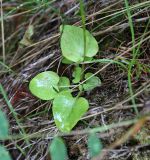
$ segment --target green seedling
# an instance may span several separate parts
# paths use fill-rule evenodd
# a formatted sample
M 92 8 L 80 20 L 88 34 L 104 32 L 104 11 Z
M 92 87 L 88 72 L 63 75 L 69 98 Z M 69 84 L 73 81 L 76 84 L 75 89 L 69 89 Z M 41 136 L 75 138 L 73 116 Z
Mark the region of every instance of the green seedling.
M 53 102 L 52 110 L 55 123 L 59 130 L 63 132 L 68 132 L 72 130 L 72 129 L 77 123 L 80 119 L 87 111 L 89 107 L 88 101 L 84 98 L 80 96 L 82 92 L 91 90 L 100 85 L 101 85 L 101 81 L 97 76 L 93 76 L 93 73 L 86 73 L 84 76 L 84 63 L 80 68 L 79 63 L 89 60 L 88 61 L 92 60 L 93 56 L 95 56 L 98 51 L 98 44 L 96 40 L 89 31 L 85 31 L 81 28 L 74 26 L 69 25 L 65 25 L 60 27 L 61 33 L 61 39 L 60 43 L 63 57 L 62 63 L 74 65 L 74 70 L 72 74 L 72 85 L 80 86 L 79 87 L 78 95 L 75 98 L 73 95 L 69 78 L 65 77 L 61 77 L 56 73 L 52 71 L 46 71 L 38 74 L 30 81 L 29 88 L 33 95 L 43 100 L 52 100 Z M 86 38 L 86 45 L 84 45 L 84 35 Z M 84 84 L 80 83 L 83 79 L 85 82 Z M 83 47 L 86 46 L 86 49 Z

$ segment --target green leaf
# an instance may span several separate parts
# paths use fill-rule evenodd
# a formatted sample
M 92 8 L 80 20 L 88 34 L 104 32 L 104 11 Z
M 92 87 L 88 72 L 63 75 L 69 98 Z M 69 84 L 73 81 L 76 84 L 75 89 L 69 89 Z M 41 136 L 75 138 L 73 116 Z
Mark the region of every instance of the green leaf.
M 79 87 L 79 91 L 81 91 L 82 93 L 83 89 L 83 85 L 80 84 Z
M 60 90 L 58 88 L 59 76 L 54 72 L 50 71 L 47 71 L 40 73 L 37 75 L 30 81 L 29 88 L 33 95 L 34 95 L 39 98 L 43 100 L 49 100 L 53 99 L 58 93 L 56 92 Z
M 59 89 L 60 91 L 64 90 L 68 90 L 70 86 L 70 80 L 68 78 L 63 76 L 64 77 L 60 77 L 59 83 L 58 86 L 59 84 Z
M 83 61 L 85 57 L 91 57 L 95 56 L 98 51 L 98 44 L 96 40 L 89 31 L 86 30 L 85 32 L 86 40 L 86 53 L 84 58 L 84 38 L 83 29 L 79 27 L 68 25 L 64 25 L 63 28 L 62 33 L 63 31 L 61 38 L 61 45 L 62 55 L 67 59 L 74 62 L 81 62 Z
M 54 138 L 49 148 L 51 159 L 52 160 L 67 160 L 68 159 L 66 146 L 65 145 L 62 139 L 58 137 L 57 137 L 55 138 Z
M 69 60 L 64 57 L 63 56 L 62 63 L 65 64 L 73 64 L 73 62 Z
M 0 110 L 0 139 L 2 140 L 8 137 L 8 131 L 9 125 L 6 117 L 4 113 Z
M 101 79 L 100 81 L 99 77 L 95 76 L 91 76 L 94 74 L 90 73 L 86 73 L 85 75 L 85 79 L 89 79 L 85 82 L 85 84 L 83 84 L 83 87 L 85 91 L 88 91 L 93 89 L 96 88 L 96 87 L 101 85 Z M 90 79 L 87 78 L 92 77 Z
M 100 154 L 102 150 L 102 144 L 98 137 L 97 137 L 95 133 L 91 133 L 88 138 L 88 148 L 91 159 L 92 158 Z
M 2 146 L 0 146 L 0 160 L 11 160 L 11 158 L 8 151 Z
M 81 79 L 82 73 L 82 68 L 80 67 L 75 67 L 75 69 L 73 73 L 73 78 L 74 76 L 73 83 L 79 83 Z
M 76 124 L 80 119 L 86 112 L 87 111 L 89 106 L 88 102 L 85 98 L 79 97 L 81 98 L 76 98 L 72 97 L 71 93 L 68 92 L 67 94 L 63 94 L 61 93 L 54 99 L 53 103 L 53 107 L 52 107 L 54 119 L 57 127 L 63 132 L 67 132 L 71 131 L 71 130 Z

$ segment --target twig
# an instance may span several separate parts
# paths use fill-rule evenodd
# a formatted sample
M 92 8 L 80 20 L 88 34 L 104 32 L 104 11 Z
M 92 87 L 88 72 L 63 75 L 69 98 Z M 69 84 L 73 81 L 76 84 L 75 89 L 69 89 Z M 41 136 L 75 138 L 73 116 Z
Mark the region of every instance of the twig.
M 129 27 L 129 23 L 125 23 L 118 25 L 119 24 L 114 24 L 116 25 L 111 26 L 108 28 L 104 30 L 97 32 L 93 33 L 94 36 L 98 36 L 104 34 L 109 33 L 113 31 L 116 31 L 122 29 L 124 30 L 125 29 L 128 27 Z M 134 23 L 138 23 L 143 22 L 149 20 L 150 17 L 143 17 L 145 18 L 136 19 L 135 18 Z
M 5 63 L 5 58 L 6 60 L 5 55 L 5 44 L 4 31 L 4 27 L 3 14 L 3 10 L 2 3 L 3 5 L 2 0 L 0 0 L 1 6 L 1 32 L 2 36 L 1 34 L 2 38 L 2 45 L 3 59 L 3 63 Z

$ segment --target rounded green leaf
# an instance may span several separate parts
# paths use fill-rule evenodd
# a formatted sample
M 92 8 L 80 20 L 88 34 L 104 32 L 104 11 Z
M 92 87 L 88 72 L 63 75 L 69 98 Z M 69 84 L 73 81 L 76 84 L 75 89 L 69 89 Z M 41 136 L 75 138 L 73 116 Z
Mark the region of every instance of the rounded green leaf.
M 62 31 L 63 32 L 61 38 L 61 45 L 62 55 L 67 59 L 74 62 L 82 62 L 86 56 L 87 57 L 93 57 L 98 51 L 98 44 L 96 40 L 89 31 L 86 30 L 85 32 L 86 40 L 86 50 L 85 57 L 84 56 L 84 38 L 83 29 L 79 27 L 68 25 L 64 25 Z
M 83 85 L 84 90 L 87 91 L 91 90 L 95 88 L 96 88 L 96 87 L 101 85 L 101 79 L 100 81 L 99 77 L 95 76 L 91 76 L 94 74 L 92 73 L 86 73 L 85 75 L 85 79 L 88 79 Z
M 59 89 L 60 91 L 64 90 L 68 90 L 70 86 L 70 80 L 68 78 L 63 76 L 64 77 L 60 77 L 59 83 L 58 86 L 59 84 Z
M 63 56 L 62 63 L 65 64 L 73 64 L 73 62 L 69 60 L 64 57 Z
M 92 158 L 98 155 L 99 155 L 102 150 L 102 144 L 98 137 L 97 137 L 95 133 L 91 133 L 88 138 L 88 148 L 91 159 Z
M 39 98 L 43 100 L 50 100 L 54 98 L 57 94 L 58 88 L 59 76 L 54 72 L 50 71 L 47 71 L 40 73 L 37 75 L 30 81 L 29 88 L 33 95 L 34 95 Z
M 53 107 L 52 107 L 54 119 L 57 127 L 63 132 L 67 132 L 71 131 L 71 130 L 76 124 L 80 119 L 86 112 L 87 111 L 89 106 L 88 102 L 85 98 L 79 97 L 81 98 L 73 98 L 71 94 L 67 93 L 69 94 L 60 94 L 54 99 L 53 103 Z
M 66 146 L 65 145 L 62 139 L 58 137 L 57 137 L 55 138 L 54 138 L 49 148 L 51 159 L 52 160 L 67 160 L 68 159 Z
M 81 79 L 82 75 L 82 68 L 80 67 L 75 67 L 73 74 L 74 80 L 73 78 L 73 83 L 79 83 Z
M 0 160 L 11 160 L 11 158 L 8 151 L 2 146 L 0 146 Z
M 2 140 L 8 137 L 8 131 L 9 125 L 6 117 L 4 113 L 0 110 L 0 139 Z

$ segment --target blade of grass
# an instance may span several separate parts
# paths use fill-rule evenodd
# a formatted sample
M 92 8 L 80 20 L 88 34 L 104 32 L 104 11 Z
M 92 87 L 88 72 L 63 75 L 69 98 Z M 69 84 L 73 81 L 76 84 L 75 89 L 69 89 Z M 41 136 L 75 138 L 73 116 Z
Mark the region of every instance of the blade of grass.
M 134 107 L 135 112 L 138 116 L 139 114 L 136 104 L 134 96 L 133 98 L 134 93 L 132 87 L 131 74 L 132 76 L 132 69 L 135 57 L 135 47 L 134 47 L 132 51 L 132 60 L 129 65 L 128 70 L 128 85 L 130 94 L 132 98 L 131 100 L 134 106 Z M 132 17 L 129 6 L 128 1 L 129 0 L 125 0 L 125 5 L 127 10 L 127 14 L 130 28 L 131 35 L 132 41 L 132 46 L 135 46 L 135 37 L 134 29 L 133 24 Z
M 3 87 L 1 83 L 0 84 L 0 91 L 3 96 L 4 100 L 5 100 L 9 108 L 9 109 L 11 112 L 16 121 L 16 122 L 19 127 L 21 131 L 19 132 L 25 137 L 26 137 L 26 132 L 25 131 L 20 124 L 20 120 L 18 119 L 17 114 L 14 109 L 9 100 Z M 29 139 L 27 139 L 25 138 L 26 144 L 29 145 L 30 143 L 29 144 Z
M 150 24 L 150 19 L 149 19 L 143 34 L 140 40 L 140 42 L 144 39 L 145 35 L 148 30 L 148 28 Z M 141 43 L 139 43 L 135 52 L 135 59 L 136 57 L 137 55 L 138 57 L 138 53 L 140 48 Z
M 0 65 L 1 65 L 8 70 L 8 73 L 10 71 L 14 73 L 14 71 L 8 66 L 1 61 L 0 60 Z
M 139 71 L 143 70 L 144 67 L 146 67 L 148 71 L 149 70 L 147 65 L 147 67 L 146 66 L 146 65 L 141 66 L 143 65 L 141 64 L 136 60 L 138 57 L 139 56 L 142 54 L 139 54 L 140 46 L 141 46 L 139 42 L 139 46 L 138 44 L 137 48 L 135 52 L 135 56 L 134 54 L 135 58 L 136 59 L 132 62 L 134 66 L 134 63 L 136 63 L 138 67 L 138 71 L 139 70 L 137 74 L 136 72 L 136 77 L 138 78 L 141 74 L 141 72 Z M 150 22 L 150 18 L 149 20 L 144 31 L 143 35 L 141 37 L 140 42 L 143 40 L 147 33 Z

